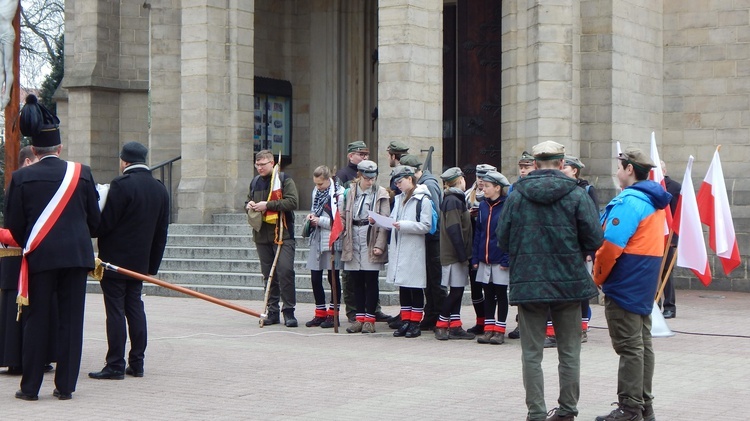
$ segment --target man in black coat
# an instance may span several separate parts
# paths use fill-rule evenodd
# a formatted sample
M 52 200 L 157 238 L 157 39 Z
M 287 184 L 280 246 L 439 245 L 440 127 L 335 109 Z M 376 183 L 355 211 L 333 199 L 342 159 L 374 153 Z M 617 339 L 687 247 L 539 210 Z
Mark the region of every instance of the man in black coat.
M 37 164 L 14 171 L 7 193 L 5 212 L 5 223 L 18 245 L 27 248 L 26 256 L 28 279 L 28 306 L 23 307 L 26 319 L 23 335 L 23 344 L 21 389 L 15 393 L 16 399 L 37 400 L 43 377 L 49 342 L 50 316 L 53 300 L 57 300 L 59 319 L 58 354 L 53 395 L 63 400 L 71 398 L 76 386 L 80 366 L 83 338 L 84 305 L 87 273 L 95 267 L 91 235 L 99 225 L 100 215 L 95 184 L 89 167 L 60 160 L 61 144 L 57 118 L 48 114 L 34 119 L 31 125 L 24 122 L 24 112 L 37 106 L 35 97 L 32 103 L 28 97 L 21 115 L 21 130 L 24 135 L 31 135 L 34 154 L 40 159 Z M 45 222 L 52 227 L 37 233 L 38 226 Z M 56 209 L 51 216 L 44 210 L 49 207 Z M 58 195 L 63 191 L 67 193 L 58 200 Z
M 123 174 L 112 181 L 102 212 L 102 221 L 97 233 L 100 258 L 104 261 L 139 273 L 154 275 L 158 272 L 166 244 L 169 219 L 169 195 L 164 185 L 153 177 L 149 167 L 145 165 L 148 149 L 137 142 L 129 142 L 123 146 L 120 156 L 120 169 Z M 143 282 L 115 272 L 106 271 L 101 282 L 107 318 L 106 323 L 108 346 L 106 365 L 101 371 L 88 373 L 90 378 L 123 380 L 125 374 L 142 378 L 144 371 L 144 356 L 147 343 L 147 327 L 144 306 L 141 298 Z M 131 343 L 127 369 L 125 363 L 125 348 L 128 331 Z M 126 319 L 129 329 L 126 333 Z
M 662 307 L 664 319 L 676 318 L 676 302 L 675 291 L 671 272 L 667 280 L 664 291 L 664 298 Z M 673 216 L 676 210 L 677 205 L 681 191 L 681 184 L 667 176 L 666 164 L 661 160 L 661 165 L 667 191 L 672 195 L 672 199 L 670 203 L 670 210 Z M 668 254 L 668 261 L 671 261 L 674 257 L 678 240 L 678 235 L 673 235 Z M 663 277 L 668 268 L 666 266 L 661 276 Z

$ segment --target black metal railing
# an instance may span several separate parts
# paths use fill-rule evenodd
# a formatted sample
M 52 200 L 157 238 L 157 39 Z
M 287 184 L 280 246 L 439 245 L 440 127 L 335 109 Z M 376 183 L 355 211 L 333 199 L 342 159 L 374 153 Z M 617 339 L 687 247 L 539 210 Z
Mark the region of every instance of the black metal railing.
M 169 201 L 169 222 L 172 223 L 173 213 L 173 208 L 172 208 L 174 200 L 173 191 L 173 167 L 175 162 L 181 159 L 181 155 L 177 157 L 163 161 L 150 168 L 152 173 L 157 170 L 160 170 L 159 178 L 168 190 L 170 200 Z

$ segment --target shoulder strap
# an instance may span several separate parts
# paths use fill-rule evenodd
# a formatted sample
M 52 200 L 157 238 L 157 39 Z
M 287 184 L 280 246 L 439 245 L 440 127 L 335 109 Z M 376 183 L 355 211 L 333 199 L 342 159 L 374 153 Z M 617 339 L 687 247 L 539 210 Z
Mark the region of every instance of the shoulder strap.
M 418 199 L 416 207 L 416 221 L 419 222 L 421 221 L 421 209 L 423 196 L 422 198 Z

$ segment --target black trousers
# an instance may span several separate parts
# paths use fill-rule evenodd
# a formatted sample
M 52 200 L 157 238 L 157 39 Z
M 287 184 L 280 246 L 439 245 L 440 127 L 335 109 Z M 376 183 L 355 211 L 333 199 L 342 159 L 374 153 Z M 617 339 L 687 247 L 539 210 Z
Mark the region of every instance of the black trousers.
M 51 326 L 50 319 L 53 312 L 53 300 L 57 300 L 59 321 L 57 356 L 57 363 L 55 375 L 55 387 L 62 393 L 74 393 L 80 368 L 83 339 L 83 329 L 87 268 L 64 268 L 29 274 L 29 306 L 23 309 L 27 318 L 23 334 L 23 352 L 21 389 L 25 394 L 38 395 L 43 380 L 44 366 L 48 359 L 49 339 Z
M 349 271 L 349 282 L 353 283 L 357 313 L 366 313 L 374 316 L 376 311 L 379 297 L 379 271 Z
M 675 291 L 674 286 L 672 279 L 673 277 L 671 272 L 667 280 L 664 290 L 663 297 L 662 310 L 668 310 L 675 311 L 676 309 Z M 668 252 L 668 262 L 672 260 L 677 246 L 670 246 Z M 664 273 L 666 273 L 667 267 L 665 267 L 663 272 L 661 276 L 663 277 Z
M 442 277 L 442 266 L 440 260 L 440 244 L 438 240 L 429 239 L 425 241 L 426 247 L 426 287 L 424 290 L 425 299 L 424 314 L 424 319 L 429 321 L 436 322 L 441 311 L 447 294 L 446 289 L 441 285 Z
M 316 305 L 326 305 L 325 292 L 323 285 L 323 271 L 311 270 L 311 281 L 314 299 Z M 341 283 L 339 277 L 340 270 L 327 270 L 327 276 L 328 282 L 332 289 L 332 280 L 335 276 L 336 284 L 336 302 L 341 304 Z M 331 296 L 330 304 L 333 305 L 333 292 Z
M 108 348 L 106 359 L 106 365 L 114 370 L 125 371 L 125 350 L 127 338 L 129 333 L 131 345 L 128 361 L 135 371 L 143 371 L 145 350 L 147 345 L 147 324 L 144 306 L 141 298 L 143 282 L 133 279 L 121 279 L 113 277 L 106 272 L 101 282 L 106 314 L 106 325 Z

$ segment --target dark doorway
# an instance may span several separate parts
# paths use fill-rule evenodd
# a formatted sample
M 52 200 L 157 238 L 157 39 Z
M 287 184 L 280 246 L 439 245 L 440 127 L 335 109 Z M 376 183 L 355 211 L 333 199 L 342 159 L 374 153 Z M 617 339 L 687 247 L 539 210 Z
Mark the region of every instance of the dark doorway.
M 500 105 L 501 73 L 501 2 L 496 0 L 460 0 L 454 5 L 445 5 L 444 10 L 444 64 L 443 146 L 445 167 L 460 166 L 467 176 L 467 186 L 474 182 L 475 166 L 480 163 L 492 164 L 501 170 Z

